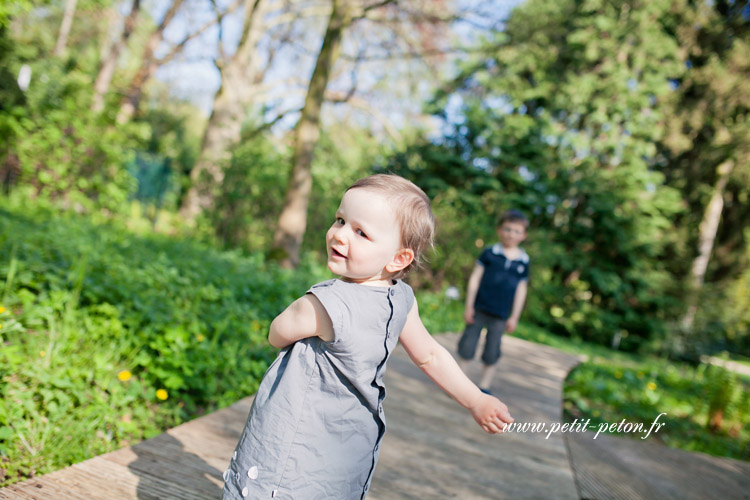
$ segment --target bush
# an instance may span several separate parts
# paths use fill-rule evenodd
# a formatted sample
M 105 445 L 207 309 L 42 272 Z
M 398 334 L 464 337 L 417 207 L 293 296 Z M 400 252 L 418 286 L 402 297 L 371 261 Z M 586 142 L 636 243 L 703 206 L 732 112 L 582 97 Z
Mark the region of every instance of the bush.
M 0 342 L 0 459 L 7 474 L 2 485 L 70 464 L 156 434 L 184 420 L 226 405 L 253 393 L 276 351 L 265 341 L 270 320 L 315 281 L 324 279 L 324 270 L 308 264 L 295 273 L 267 266 L 262 256 L 216 251 L 193 243 L 160 237 L 137 237 L 113 225 L 95 225 L 77 216 L 57 216 L 42 210 L 21 207 L 0 211 Z
M 750 413 L 748 409 L 748 385 L 719 367 L 702 365 L 697 368 L 687 364 L 679 364 L 657 359 L 646 360 L 635 358 L 627 359 L 622 355 L 617 359 L 597 357 L 576 367 L 569 375 L 565 384 L 565 410 L 568 417 L 589 418 L 593 424 L 619 422 L 624 418 L 629 422 L 649 424 L 659 413 L 667 413 L 659 420 L 666 424 L 653 438 L 661 440 L 670 446 L 690 451 L 696 451 L 743 460 L 750 460 Z M 715 419 L 716 412 L 721 412 L 723 422 Z M 713 416 L 715 425 L 711 428 L 707 425 Z M 628 437 L 643 437 L 637 434 Z M 744 390 L 736 390 L 742 385 Z

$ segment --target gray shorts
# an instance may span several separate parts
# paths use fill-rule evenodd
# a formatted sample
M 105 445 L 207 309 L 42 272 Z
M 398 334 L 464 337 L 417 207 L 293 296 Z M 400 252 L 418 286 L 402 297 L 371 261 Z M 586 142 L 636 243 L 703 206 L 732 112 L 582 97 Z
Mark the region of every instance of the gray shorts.
M 481 331 L 486 327 L 487 333 L 481 360 L 487 365 L 492 365 L 496 364 L 501 356 L 501 341 L 505 328 L 506 320 L 501 318 L 484 313 L 480 311 L 475 311 L 474 320 L 473 324 L 467 324 L 458 344 L 458 355 L 462 358 L 468 360 L 473 359 L 475 354 Z

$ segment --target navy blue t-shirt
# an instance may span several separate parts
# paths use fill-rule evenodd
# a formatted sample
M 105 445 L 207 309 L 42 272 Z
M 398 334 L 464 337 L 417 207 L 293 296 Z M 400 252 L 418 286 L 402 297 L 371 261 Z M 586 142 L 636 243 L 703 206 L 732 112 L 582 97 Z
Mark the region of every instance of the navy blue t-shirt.
M 529 274 L 530 260 L 525 251 L 521 250 L 521 254 L 514 261 L 506 258 L 501 244 L 495 244 L 494 246 L 486 248 L 479 257 L 478 264 L 483 266 L 484 270 L 475 301 L 475 309 L 491 315 L 506 319 L 510 316 L 517 287 L 520 281 L 528 280 Z

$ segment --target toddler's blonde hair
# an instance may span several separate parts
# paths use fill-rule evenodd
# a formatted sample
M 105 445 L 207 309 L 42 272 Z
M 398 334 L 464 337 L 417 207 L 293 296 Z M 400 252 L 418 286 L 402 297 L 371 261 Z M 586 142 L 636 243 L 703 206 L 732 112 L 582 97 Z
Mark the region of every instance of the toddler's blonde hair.
M 423 190 L 407 179 L 394 174 L 377 174 L 360 179 L 353 184 L 345 191 L 355 189 L 367 189 L 384 195 L 395 204 L 394 210 L 400 230 L 401 242 L 401 247 L 411 249 L 414 253 L 414 260 L 405 268 L 397 272 L 392 278 L 396 279 L 404 277 L 409 271 L 420 266 L 422 262 L 422 256 L 427 249 L 432 247 L 435 230 L 435 220 L 430 205 L 429 199 Z

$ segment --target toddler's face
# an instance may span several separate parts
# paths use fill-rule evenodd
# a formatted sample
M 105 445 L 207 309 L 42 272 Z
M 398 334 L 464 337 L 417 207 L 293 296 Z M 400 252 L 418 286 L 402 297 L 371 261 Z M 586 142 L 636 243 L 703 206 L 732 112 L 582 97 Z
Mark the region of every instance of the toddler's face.
M 391 263 L 401 247 L 399 227 L 395 213 L 384 196 L 364 188 L 356 188 L 346 192 L 336 213 L 336 219 L 326 235 L 326 242 L 328 254 L 328 268 L 334 273 L 355 282 L 376 286 L 390 286 L 390 273 L 384 268 Z

